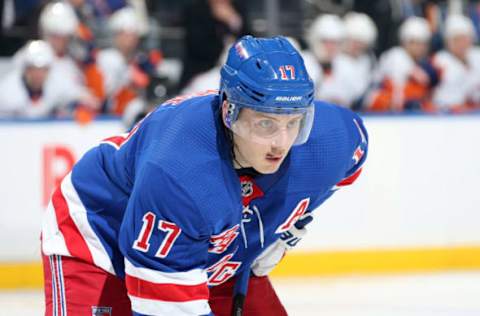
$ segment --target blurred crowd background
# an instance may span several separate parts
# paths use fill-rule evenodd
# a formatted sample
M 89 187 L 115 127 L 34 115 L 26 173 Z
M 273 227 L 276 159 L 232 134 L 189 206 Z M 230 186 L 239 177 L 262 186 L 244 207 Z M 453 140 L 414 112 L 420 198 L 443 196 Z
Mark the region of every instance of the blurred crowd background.
M 71 0 L 57 1 L 35 0 L 0 0 L 0 118 L 74 118 L 80 122 L 88 122 L 98 115 L 121 116 L 127 126 L 163 101 L 180 93 L 195 93 L 218 88 L 220 66 L 225 58 L 225 48 L 242 35 L 268 36 L 285 35 L 302 52 L 308 70 L 316 85 L 316 98 L 333 102 L 362 112 L 393 112 L 466 113 L 480 110 L 480 51 L 476 46 L 480 30 L 480 2 L 456 0 L 441 1 L 403 0 L 201 0 Z

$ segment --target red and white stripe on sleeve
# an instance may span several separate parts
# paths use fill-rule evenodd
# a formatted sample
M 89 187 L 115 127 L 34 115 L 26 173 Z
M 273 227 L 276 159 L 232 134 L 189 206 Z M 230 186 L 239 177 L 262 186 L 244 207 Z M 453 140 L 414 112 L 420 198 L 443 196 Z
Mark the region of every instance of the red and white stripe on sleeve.
M 209 292 L 207 284 L 207 275 L 204 269 L 196 269 L 185 272 L 164 272 L 135 266 L 127 259 L 125 259 L 126 284 L 129 297 L 131 301 L 133 311 L 141 314 L 152 315 L 205 315 L 210 313 L 210 308 L 208 302 Z
M 106 250 L 92 228 L 87 217 L 87 211 L 73 185 L 71 177 L 71 173 L 68 173 L 62 181 L 60 187 L 56 189 L 48 206 L 45 214 L 42 226 L 42 250 L 45 255 L 56 255 L 71 256 L 82 259 L 93 264 L 113 274 L 115 274 L 111 260 Z

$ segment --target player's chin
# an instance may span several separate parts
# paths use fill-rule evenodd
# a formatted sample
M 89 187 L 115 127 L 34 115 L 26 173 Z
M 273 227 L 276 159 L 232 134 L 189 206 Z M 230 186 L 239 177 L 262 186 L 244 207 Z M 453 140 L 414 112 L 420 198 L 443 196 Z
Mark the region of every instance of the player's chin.
M 284 159 L 273 160 L 265 159 L 265 160 L 262 164 L 258 164 L 260 165 L 254 168 L 259 172 L 263 174 L 271 174 L 277 172 L 280 167 L 283 160 Z

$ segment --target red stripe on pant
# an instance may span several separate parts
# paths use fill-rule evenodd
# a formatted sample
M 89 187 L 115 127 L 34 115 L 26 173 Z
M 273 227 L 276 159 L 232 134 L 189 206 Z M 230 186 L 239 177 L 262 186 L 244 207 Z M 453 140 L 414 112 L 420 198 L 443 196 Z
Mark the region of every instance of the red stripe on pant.
M 64 300 L 66 315 L 71 316 L 86 316 L 95 315 L 93 312 L 101 307 L 105 310 L 111 310 L 111 316 L 132 316 L 131 304 L 126 292 L 125 282 L 121 279 L 93 265 L 79 259 L 62 256 L 60 262 L 61 266 L 56 266 L 63 271 L 63 287 L 65 291 L 65 300 Z M 49 257 L 43 256 L 43 262 L 44 278 L 45 300 L 46 305 L 45 312 L 45 316 L 53 316 L 53 293 L 51 268 Z M 57 303 L 57 316 L 62 315 L 58 312 L 62 307 Z
M 121 279 L 95 266 L 80 259 L 61 256 L 61 269 L 63 273 L 63 287 L 65 291 L 65 302 L 67 316 L 85 316 L 94 315 L 92 311 L 99 307 L 111 308 L 111 316 L 132 316 L 130 301 L 128 297 L 125 282 Z M 245 302 L 243 316 L 286 316 L 287 312 L 280 301 L 267 277 L 251 277 Z M 210 288 L 209 304 L 215 316 L 230 316 L 232 303 L 234 280 L 229 280 L 223 284 Z M 44 316 L 53 316 L 52 269 L 50 265 L 49 257 L 43 255 L 45 297 L 46 307 Z
M 64 289 L 59 282 L 63 282 L 62 278 L 62 274 L 60 273 L 60 269 L 59 265 L 61 264 L 58 259 L 58 256 L 51 256 L 50 265 L 51 263 L 51 271 L 53 271 L 54 276 L 52 281 L 54 282 L 53 286 L 54 286 L 55 291 L 53 291 L 55 294 L 55 302 L 53 312 L 56 315 L 60 316 L 64 316 L 64 306 L 63 295 Z
M 247 295 L 244 306 L 243 316 L 284 316 L 288 314 L 280 301 L 268 277 L 254 277 L 250 277 Z M 233 299 L 233 288 L 236 281 L 232 279 L 220 285 L 210 288 L 210 295 L 209 304 L 215 316 L 230 316 Z

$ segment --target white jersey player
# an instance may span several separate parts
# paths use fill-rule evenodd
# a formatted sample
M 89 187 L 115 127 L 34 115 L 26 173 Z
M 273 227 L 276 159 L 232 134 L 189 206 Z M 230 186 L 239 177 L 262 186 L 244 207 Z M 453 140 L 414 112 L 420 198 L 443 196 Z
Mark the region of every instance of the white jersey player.
M 439 84 L 433 92 L 433 101 L 439 111 L 461 111 L 480 105 L 480 49 L 472 46 L 475 37 L 473 24 L 467 17 L 459 15 L 451 15 L 446 20 L 444 36 L 446 44 L 446 49 L 439 52 L 434 56 L 433 61 L 436 68 L 438 68 L 441 74 Z
M 51 115 L 55 112 L 64 111 L 66 107 L 76 100 L 69 95 L 69 91 L 64 89 L 64 85 L 60 77 L 52 74 L 55 57 L 53 50 L 47 42 L 40 40 L 28 42 L 25 47 L 21 49 L 22 58 L 15 63 L 14 69 L 6 75 L 0 83 L 0 91 L 4 91 L 0 96 L 0 116 L 7 117 L 41 118 Z
M 377 29 L 371 18 L 366 15 L 361 13 L 351 12 L 344 17 L 344 21 L 346 30 L 346 38 L 343 53 L 338 56 L 334 61 L 334 68 L 338 76 L 338 80 L 337 84 L 343 86 L 343 93 L 336 97 L 341 103 L 351 107 L 356 101 L 360 99 L 367 89 L 371 81 L 375 58 L 370 50 L 375 43 L 377 35 Z
M 315 85 L 315 98 L 330 101 L 345 105 L 343 98 L 344 94 L 344 87 L 339 83 L 336 59 L 340 53 L 345 35 L 345 27 L 343 22 L 338 16 L 330 14 L 326 14 L 318 17 L 312 24 L 310 28 L 307 40 L 309 46 L 309 50 L 303 53 L 305 65 Z
M 424 18 L 416 17 L 410 17 L 400 26 L 399 35 L 401 46 L 393 47 L 382 54 L 374 74 L 374 85 L 365 100 L 366 106 L 369 110 L 380 111 L 401 111 L 408 107 L 411 102 L 421 104 L 428 93 L 428 90 L 433 81 L 430 77 L 430 71 L 426 67 L 431 32 L 428 23 Z
M 141 94 L 148 84 L 149 80 L 148 76 L 138 66 L 135 59 L 138 52 L 138 48 L 140 39 L 147 31 L 144 25 L 134 9 L 130 7 L 125 7 L 115 12 L 109 19 L 109 27 L 112 34 L 113 47 L 99 51 L 96 60 L 98 68 L 103 76 L 103 83 L 107 101 L 106 104 L 106 112 L 119 115 L 125 114 L 134 117 L 146 107 L 146 102 Z
M 42 10 L 39 21 L 39 25 L 43 39 L 51 45 L 55 53 L 55 58 L 49 78 L 64 89 L 67 96 L 70 99 L 80 100 L 80 104 L 93 108 L 98 108 L 98 101 L 86 87 L 84 75 L 81 69 L 69 53 L 69 45 L 72 38 L 76 33 L 79 22 L 74 10 L 68 2 L 52 2 Z
M 85 84 L 85 79 L 82 71 L 75 61 L 69 54 L 69 44 L 72 37 L 75 33 L 78 25 L 78 20 L 71 6 L 66 2 L 52 2 L 45 6 L 40 15 L 39 23 L 42 39 L 52 47 L 54 54 L 53 62 L 50 66 L 47 85 L 55 86 L 56 90 L 61 90 L 65 103 L 77 104 L 73 107 L 65 108 L 61 112 L 57 113 L 61 116 L 72 114 L 75 109 L 76 105 L 81 105 L 91 109 L 96 109 L 99 105 L 97 100 L 88 89 Z M 24 62 L 24 50 L 19 50 L 13 57 L 15 66 L 21 68 Z

